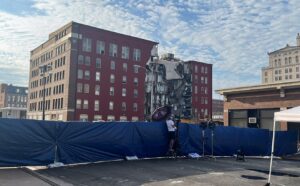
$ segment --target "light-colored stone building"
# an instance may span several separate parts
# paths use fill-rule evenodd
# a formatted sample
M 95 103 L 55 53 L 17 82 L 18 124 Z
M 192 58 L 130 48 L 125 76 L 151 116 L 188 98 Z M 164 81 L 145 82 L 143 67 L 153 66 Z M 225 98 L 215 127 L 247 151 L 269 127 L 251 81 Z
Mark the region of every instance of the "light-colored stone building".
M 299 32 L 296 39 L 297 41 L 297 46 L 291 46 L 287 44 L 286 47 L 280 49 L 272 52 L 268 53 L 269 57 L 269 66 L 267 67 L 262 68 L 262 84 L 277 83 L 295 81 L 300 81 L 300 63 L 299 59 L 300 55 L 300 37 Z
M 10 84 L 1 83 L 0 86 L 0 118 L 8 118 L 25 119 L 26 117 L 27 95 L 28 88 L 26 87 L 14 86 Z

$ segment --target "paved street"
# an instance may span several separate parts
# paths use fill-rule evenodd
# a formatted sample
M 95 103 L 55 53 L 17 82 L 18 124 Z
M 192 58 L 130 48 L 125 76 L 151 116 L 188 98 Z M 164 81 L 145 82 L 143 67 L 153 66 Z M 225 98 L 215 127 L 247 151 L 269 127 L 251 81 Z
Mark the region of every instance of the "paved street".
M 90 164 L 47 169 L 43 169 L 35 171 L 44 181 L 28 174 L 28 179 L 32 179 L 31 185 L 77 185 L 81 186 L 110 185 L 130 186 L 137 185 L 153 186 L 166 185 L 195 185 L 212 186 L 216 185 L 223 186 L 238 186 L 242 185 L 249 186 L 255 185 L 260 186 L 264 185 L 267 181 L 269 160 L 265 159 L 246 159 L 246 162 L 238 162 L 231 158 L 217 158 L 216 160 L 210 159 L 201 159 L 197 160 L 191 159 L 153 159 L 133 161 L 119 161 Z M 274 174 L 272 178 L 273 185 L 289 185 L 287 186 L 299 185 L 300 179 L 300 161 L 291 161 L 275 160 L 274 165 Z M 15 173 L 9 171 L 4 174 L 1 172 L 0 181 L 0 185 L 19 185 L 27 185 L 25 184 L 19 184 L 23 179 L 24 183 L 30 183 L 29 181 L 25 182 L 22 175 L 27 173 L 21 172 L 18 168 Z

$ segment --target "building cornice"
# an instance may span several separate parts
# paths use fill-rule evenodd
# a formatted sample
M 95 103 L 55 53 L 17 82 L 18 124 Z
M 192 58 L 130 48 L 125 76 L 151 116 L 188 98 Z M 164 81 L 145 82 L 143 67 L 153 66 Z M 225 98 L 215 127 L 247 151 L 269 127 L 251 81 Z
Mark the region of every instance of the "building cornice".
M 258 85 L 246 86 L 230 88 L 216 90 L 216 93 L 218 93 L 222 95 L 227 95 L 241 93 L 262 92 L 260 91 L 277 90 L 294 88 L 300 88 L 300 81 L 294 81 L 290 82 L 277 83 L 267 84 L 262 84 Z

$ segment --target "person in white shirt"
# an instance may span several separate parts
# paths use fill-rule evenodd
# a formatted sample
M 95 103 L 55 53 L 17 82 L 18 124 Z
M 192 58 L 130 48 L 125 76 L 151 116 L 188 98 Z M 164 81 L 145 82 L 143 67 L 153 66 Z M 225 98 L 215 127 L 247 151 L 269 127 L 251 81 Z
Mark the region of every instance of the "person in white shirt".
M 168 128 L 169 144 L 169 152 L 172 152 L 170 153 L 174 152 L 174 145 L 176 133 L 176 129 L 177 129 L 173 120 L 172 119 L 174 118 L 170 117 L 166 120 L 167 129 Z

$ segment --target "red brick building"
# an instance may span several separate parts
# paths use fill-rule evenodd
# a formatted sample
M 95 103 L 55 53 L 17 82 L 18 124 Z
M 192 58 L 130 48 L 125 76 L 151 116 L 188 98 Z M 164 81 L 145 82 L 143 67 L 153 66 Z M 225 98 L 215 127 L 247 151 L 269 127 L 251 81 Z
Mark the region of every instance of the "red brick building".
M 27 117 L 30 119 L 42 119 L 43 102 L 44 104 L 46 120 L 61 120 L 65 121 L 76 120 L 86 120 L 90 121 L 97 120 L 131 120 L 135 121 L 144 119 L 144 90 L 145 70 L 137 68 L 137 65 L 144 67 L 151 56 L 151 51 L 156 52 L 158 43 L 151 41 L 105 30 L 82 24 L 72 22 L 57 30 L 49 35 L 49 39 L 31 52 L 29 86 L 29 96 Z M 41 71 L 41 66 L 47 66 L 46 70 Z M 45 87 L 44 84 L 43 77 L 45 77 Z M 45 95 L 45 102 L 42 101 Z
M 274 112 L 298 106 L 300 105 L 300 81 L 293 81 L 295 82 L 276 83 L 251 86 L 234 88 L 223 89 L 216 91 L 224 96 L 224 125 L 236 126 L 241 127 L 254 127 L 267 129 L 272 130 L 274 114 Z M 285 122 L 281 122 L 280 125 L 277 125 L 277 130 L 300 129 L 300 124 L 290 124 Z
M 189 61 L 187 62 L 191 65 L 192 87 L 192 107 L 193 119 L 196 120 L 207 118 L 212 118 L 212 64 L 202 63 L 204 62 L 193 61 Z

